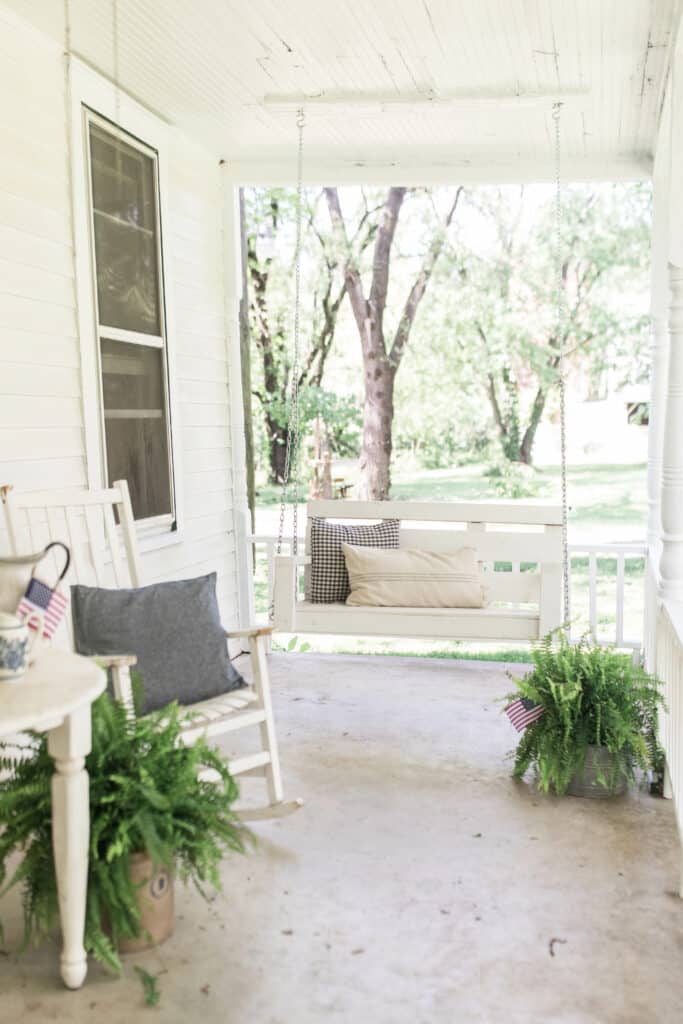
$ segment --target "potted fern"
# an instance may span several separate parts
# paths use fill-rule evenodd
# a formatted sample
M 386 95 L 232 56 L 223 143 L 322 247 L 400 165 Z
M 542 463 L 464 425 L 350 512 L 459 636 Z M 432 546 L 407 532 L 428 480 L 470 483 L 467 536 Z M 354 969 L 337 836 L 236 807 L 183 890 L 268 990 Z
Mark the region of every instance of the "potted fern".
M 90 805 L 91 823 L 85 941 L 86 950 L 112 971 L 121 972 L 120 952 L 168 935 L 173 924 L 169 888 L 174 876 L 195 883 L 202 895 L 206 884 L 220 889 L 219 864 L 227 850 L 244 852 L 247 834 L 236 819 L 231 807 L 238 795 L 237 786 L 220 754 L 201 740 L 187 748 L 179 743 L 182 711 L 174 704 L 143 718 L 132 717 L 123 705 L 104 694 L 93 706 L 93 743 L 86 765 L 90 778 Z M 57 894 L 51 842 L 51 807 L 50 784 L 53 768 L 44 735 L 34 735 L 19 757 L 8 756 L 8 743 L 0 744 L 0 824 L 0 896 L 15 884 L 22 887 L 26 944 L 48 934 L 58 922 Z M 24 855 L 17 868 L 8 878 L 8 859 L 17 851 Z M 211 769 L 218 781 L 202 781 L 199 776 L 204 769 Z M 164 897 L 161 915 L 158 910 L 158 897 Z
M 533 668 L 523 679 L 515 679 L 517 691 L 507 696 L 509 700 L 523 699 L 535 709 L 534 719 L 525 730 L 515 751 L 513 776 L 520 779 L 532 767 L 540 790 L 590 797 L 606 797 L 620 794 L 635 781 L 636 770 L 658 769 L 661 755 L 657 742 L 657 714 L 663 703 L 657 680 L 634 663 L 632 658 L 584 638 L 577 644 L 570 643 L 564 631 L 559 630 L 544 639 L 532 652 Z

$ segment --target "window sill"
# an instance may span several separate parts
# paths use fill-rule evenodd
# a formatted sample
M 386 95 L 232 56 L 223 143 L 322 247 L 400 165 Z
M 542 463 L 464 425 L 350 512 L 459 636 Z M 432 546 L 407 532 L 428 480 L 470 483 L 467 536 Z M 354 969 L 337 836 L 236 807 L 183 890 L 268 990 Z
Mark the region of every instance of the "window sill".
M 182 543 L 184 538 L 181 530 L 171 530 L 167 527 L 163 527 L 152 530 L 138 530 L 137 536 L 138 548 L 141 555 L 154 551 Z

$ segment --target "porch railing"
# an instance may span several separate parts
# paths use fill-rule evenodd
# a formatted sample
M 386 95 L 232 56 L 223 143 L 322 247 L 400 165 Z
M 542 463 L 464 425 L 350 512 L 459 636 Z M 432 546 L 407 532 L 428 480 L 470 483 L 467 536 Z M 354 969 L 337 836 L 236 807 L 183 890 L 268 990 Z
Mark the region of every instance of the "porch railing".
M 580 612 L 572 621 L 573 640 L 588 631 L 599 643 L 640 652 L 643 642 L 642 629 L 646 547 L 644 543 L 617 543 L 589 544 L 571 543 L 569 547 L 572 573 L 572 611 Z M 270 534 L 256 534 L 248 537 L 248 544 L 253 555 L 256 572 L 253 585 L 260 587 L 259 601 L 253 594 L 257 617 L 264 617 L 272 602 L 277 537 Z M 627 623 L 627 581 L 630 600 L 636 605 L 636 610 Z M 283 540 L 283 553 L 289 554 L 292 542 L 291 538 Z M 300 551 L 304 548 L 304 537 L 298 539 Z M 519 565 L 513 562 L 512 569 L 519 571 Z
M 643 613 L 645 597 L 645 581 L 647 548 L 645 543 L 607 542 L 596 544 L 569 543 L 571 573 L 572 609 L 572 639 L 576 639 L 586 631 L 600 644 L 640 652 L 643 646 Z M 573 615 L 580 605 L 576 593 L 583 585 L 587 585 L 587 617 Z M 633 613 L 627 619 L 627 578 Z M 614 584 L 614 596 L 600 591 L 610 589 Z M 587 559 L 587 579 L 584 579 L 583 567 Z

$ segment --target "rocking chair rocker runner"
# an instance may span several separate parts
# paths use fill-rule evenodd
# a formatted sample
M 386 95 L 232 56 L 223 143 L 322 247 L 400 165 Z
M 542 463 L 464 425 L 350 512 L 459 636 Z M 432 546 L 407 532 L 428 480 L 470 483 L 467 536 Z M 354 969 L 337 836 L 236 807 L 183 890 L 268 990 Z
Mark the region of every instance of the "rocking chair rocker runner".
M 401 520 L 400 546 L 445 552 L 455 550 L 466 542 L 475 547 L 485 566 L 484 580 L 490 591 L 491 605 L 482 609 L 463 608 L 351 607 L 341 603 L 313 603 L 309 599 L 311 555 L 310 528 L 307 524 L 305 555 L 298 553 L 298 468 L 300 448 L 300 424 L 298 385 L 300 301 L 300 265 L 302 225 L 303 109 L 297 113 L 298 141 L 294 320 L 292 365 L 288 409 L 288 428 L 271 610 L 271 618 L 275 631 L 373 636 L 401 636 L 440 639 L 537 640 L 558 627 L 568 628 L 570 613 L 570 574 L 567 528 L 568 509 L 567 492 L 564 309 L 562 247 L 560 101 L 552 107 L 555 150 L 555 229 L 557 368 L 560 408 L 561 467 L 561 506 L 514 503 L 311 501 L 307 507 L 309 525 L 312 517 L 340 520 L 379 520 L 392 517 Z M 281 554 L 288 500 L 294 509 L 290 555 Z M 512 562 L 512 572 L 495 571 L 499 562 Z M 535 570 L 521 572 L 521 563 L 531 563 Z M 304 571 L 304 599 L 301 595 L 300 571 Z
M 79 490 L 14 495 L 9 487 L 0 488 L 0 497 L 4 506 L 11 550 L 16 554 L 22 546 L 39 549 L 47 540 L 67 540 L 72 551 L 72 567 L 66 581 L 98 586 L 137 587 L 143 585 L 142 568 L 127 482 L 118 480 L 113 487 L 98 491 Z M 230 631 L 230 639 L 247 638 L 250 646 L 252 678 L 249 686 L 185 707 L 188 715 L 182 738 L 187 745 L 199 737 L 213 738 L 244 729 L 258 727 L 260 739 L 259 750 L 232 758 L 228 764 L 233 775 L 258 775 L 265 779 L 268 795 L 268 805 L 239 811 L 240 819 L 247 821 L 287 815 L 302 806 L 302 800 L 284 801 L 274 718 L 271 701 L 265 646 L 271 631 L 266 627 Z M 96 659 L 111 671 L 114 693 L 132 708 L 131 667 L 135 665 L 136 658 L 127 654 Z

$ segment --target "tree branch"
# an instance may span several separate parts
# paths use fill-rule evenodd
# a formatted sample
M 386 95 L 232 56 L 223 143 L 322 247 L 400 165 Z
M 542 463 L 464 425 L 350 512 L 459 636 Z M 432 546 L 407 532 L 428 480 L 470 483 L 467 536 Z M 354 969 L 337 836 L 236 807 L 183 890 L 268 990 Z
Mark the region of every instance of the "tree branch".
M 406 347 L 417 310 L 444 244 L 446 234 L 455 213 L 463 189 L 461 185 L 457 190 L 452 204 L 440 228 L 435 235 L 424 257 L 421 268 L 408 296 L 394 337 L 389 356 L 389 360 L 394 370 L 398 368 Z
M 401 208 L 407 191 L 405 187 L 392 187 L 387 194 L 376 238 L 373 258 L 372 281 L 369 300 L 370 314 L 375 324 L 375 336 L 383 341 L 383 318 L 387 298 L 391 249 Z
M 369 334 L 369 322 L 370 314 L 368 304 L 364 292 L 358 262 L 354 259 L 349 242 L 339 200 L 338 188 L 326 187 L 324 191 L 333 227 L 339 250 L 343 253 L 345 286 L 347 291 L 359 332 L 364 344 L 366 338 Z

